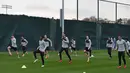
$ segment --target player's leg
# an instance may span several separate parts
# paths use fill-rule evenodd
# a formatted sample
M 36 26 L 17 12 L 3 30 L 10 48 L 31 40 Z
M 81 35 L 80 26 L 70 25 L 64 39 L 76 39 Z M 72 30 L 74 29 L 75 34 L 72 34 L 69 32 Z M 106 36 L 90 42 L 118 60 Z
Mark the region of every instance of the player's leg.
M 40 54 L 42 62 L 42 66 L 40 67 L 44 67 L 44 52 L 40 52 Z
M 84 53 L 86 57 L 88 54 L 88 49 L 87 47 L 84 49 Z
M 126 61 L 125 56 L 125 52 L 122 52 L 122 57 L 124 64 L 124 68 L 126 68 Z
M 130 54 L 128 50 L 126 53 L 130 59 Z
M 87 57 L 88 56 L 87 62 L 91 61 L 90 60 L 91 55 L 89 54 L 91 54 L 91 50 L 89 48 L 88 53 Z
M 35 58 L 34 63 L 38 61 L 36 53 L 41 53 L 39 52 L 41 51 L 37 50 L 33 52 L 34 58 Z
M 128 50 L 129 54 L 129 60 L 130 58 L 130 50 Z
M 73 53 L 72 47 L 69 47 L 71 53 Z
M 20 58 L 18 50 L 16 50 L 16 54 L 18 55 L 18 58 Z
M 22 46 L 23 53 L 22 55 L 24 58 L 26 51 L 26 47 L 24 46 Z
M 62 47 L 61 50 L 59 52 L 60 62 L 62 62 L 62 53 L 64 49 Z
M 49 57 L 48 52 L 48 50 L 46 50 L 45 53 L 45 58 L 48 58 Z
M 25 54 L 28 54 L 27 50 L 27 46 L 25 46 L 25 52 L 26 50 Z
M 73 48 L 75 56 L 77 56 L 77 53 L 76 48 Z
M 119 64 L 118 68 L 121 68 L 121 60 L 122 52 L 118 52 L 118 58 Z
M 7 49 L 10 56 L 12 56 L 11 49 L 10 51 L 11 47 L 9 46 L 8 45 Z
M 112 59 L 112 48 L 110 48 L 110 56 Z
M 89 54 L 90 58 L 92 55 L 92 51 L 90 47 L 89 51 L 90 55 Z
M 18 58 L 20 58 L 19 53 L 17 47 L 12 47 L 12 48 L 16 53 L 18 56 Z
M 68 51 L 68 48 L 65 48 L 65 52 L 69 59 L 69 63 L 71 63 L 71 58 Z
M 49 56 L 48 50 L 49 52 L 49 47 L 47 47 L 47 49 L 45 51 L 45 57 L 46 59 L 50 57 Z
M 108 47 L 107 49 L 108 53 L 108 54 L 110 58 L 110 51 Z
M 111 54 L 112 48 L 108 48 L 108 52 L 110 59 L 112 58 Z

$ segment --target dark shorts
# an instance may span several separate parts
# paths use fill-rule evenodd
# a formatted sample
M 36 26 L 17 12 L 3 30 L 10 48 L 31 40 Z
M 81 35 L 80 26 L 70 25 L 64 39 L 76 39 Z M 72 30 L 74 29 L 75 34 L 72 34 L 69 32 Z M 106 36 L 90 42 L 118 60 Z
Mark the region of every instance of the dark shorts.
M 45 51 L 49 51 L 50 49 L 48 46 Z
M 38 49 L 33 52 L 34 53 L 40 53 L 44 55 L 44 52 L 43 52 Z
M 22 50 L 27 50 L 27 47 L 26 46 L 22 46 Z
M 15 51 L 17 51 L 17 47 L 9 46 L 11 50 L 12 49 Z
M 88 53 L 89 52 L 92 50 L 87 48 L 89 47 L 85 47 L 84 51 L 85 49 Z
M 108 50 L 112 50 L 112 47 L 107 47 Z
M 75 47 L 71 47 L 71 49 L 75 51 L 77 49 Z
M 130 50 L 127 51 L 130 53 Z

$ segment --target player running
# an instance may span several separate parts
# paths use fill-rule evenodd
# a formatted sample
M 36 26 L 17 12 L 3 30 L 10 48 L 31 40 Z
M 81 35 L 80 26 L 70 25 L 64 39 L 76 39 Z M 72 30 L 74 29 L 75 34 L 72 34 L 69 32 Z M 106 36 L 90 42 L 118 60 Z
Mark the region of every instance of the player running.
M 126 68 L 126 64 L 125 53 L 126 44 L 125 40 L 123 40 L 121 36 L 118 36 L 117 45 L 118 54 L 119 64 L 118 68 L 121 68 L 121 59 L 123 59 L 124 64 L 124 68 Z
M 74 49 L 74 55 L 77 56 L 76 47 L 76 43 L 75 39 L 71 39 L 71 41 L 70 46 L 71 44 L 70 49 L 72 54 L 73 51 Z
M 110 37 L 109 39 L 108 37 L 107 43 L 106 41 L 106 46 L 108 50 L 108 54 L 111 60 L 112 56 L 111 54 L 113 46 L 113 42 Z
M 47 52 L 51 49 L 49 49 L 51 45 L 52 48 L 52 41 L 46 36 L 48 35 L 44 35 L 44 40 L 47 46 L 47 49 L 45 51 L 45 58 L 49 58 L 49 53 Z M 49 45 L 49 43 L 50 43 L 50 44 Z
M 22 35 L 21 40 L 21 47 L 23 52 L 22 56 L 24 57 L 26 52 L 28 55 L 27 50 L 27 46 L 28 42 Z
M 116 48 L 116 38 L 114 38 L 113 41 L 113 50 L 117 49 Z
M 62 47 L 60 51 L 59 50 L 59 55 L 60 59 L 59 62 L 62 62 L 62 53 L 64 50 L 69 59 L 69 62 L 71 65 L 72 61 L 68 51 L 69 45 L 69 40 L 67 36 L 66 38 L 66 36 L 63 32 L 62 35 Z
M 11 41 L 8 46 L 7 49 L 10 56 L 12 56 L 11 50 L 9 49 L 13 49 L 15 51 L 18 56 L 18 58 L 20 58 L 19 55 L 18 48 L 17 50 L 16 38 L 13 36 L 11 36 Z
M 130 60 L 130 43 L 128 39 L 126 39 L 126 44 L 127 50 L 127 54 L 129 57 Z
M 35 60 L 34 61 L 35 64 L 38 60 L 37 55 L 36 57 L 36 53 L 40 53 L 41 58 L 42 62 L 42 66 L 40 67 L 44 67 L 44 55 L 46 48 L 47 47 L 45 43 L 44 38 L 45 37 L 41 36 L 39 42 L 39 46 L 36 51 L 33 52 Z
M 88 57 L 87 62 L 89 62 L 91 57 L 91 47 L 92 43 L 90 39 L 89 40 L 89 36 L 86 36 L 85 42 L 85 46 L 84 53 L 86 53 Z

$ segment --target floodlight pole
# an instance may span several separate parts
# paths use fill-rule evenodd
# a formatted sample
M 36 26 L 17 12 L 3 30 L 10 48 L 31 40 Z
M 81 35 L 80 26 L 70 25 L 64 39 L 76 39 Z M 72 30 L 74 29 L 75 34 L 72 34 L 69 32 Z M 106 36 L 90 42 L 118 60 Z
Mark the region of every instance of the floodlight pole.
M 99 7 L 100 9 L 99 4 L 99 0 L 97 0 L 97 18 L 96 31 L 96 48 L 99 49 L 100 49 L 100 42 L 101 30 L 101 24 L 99 22 Z
M 130 4 L 123 3 L 111 1 L 105 0 L 99 0 L 101 1 L 109 3 L 114 3 L 115 5 L 115 22 L 117 22 L 118 16 L 118 9 L 117 5 L 119 4 L 120 5 L 130 6 Z
M 118 14 L 117 9 L 117 1 L 115 4 L 115 21 L 117 24 L 117 18 Z
M 77 6 L 76 4 L 77 8 L 77 21 L 79 18 L 79 0 L 77 0 Z
M 62 23 L 61 21 L 62 25 L 62 33 L 64 33 L 64 0 L 62 0 L 62 21 L 61 19 Z
M 102 28 L 101 27 L 101 23 L 99 22 L 100 14 L 100 9 L 99 4 L 100 6 L 100 1 L 111 3 L 114 3 L 115 5 L 115 20 L 117 23 L 118 13 L 118 7 L 117 6 L 118 4 L 123 5 L 130 6 L 130 4 L 128 4 L 117 2 L 105 0 L 97 0 L 97 21 L 96 34 L 97 43 L 96 43 L 97 45 L 97 49 L 100 49 L 100 44 L 101 36 L 101 32 Z

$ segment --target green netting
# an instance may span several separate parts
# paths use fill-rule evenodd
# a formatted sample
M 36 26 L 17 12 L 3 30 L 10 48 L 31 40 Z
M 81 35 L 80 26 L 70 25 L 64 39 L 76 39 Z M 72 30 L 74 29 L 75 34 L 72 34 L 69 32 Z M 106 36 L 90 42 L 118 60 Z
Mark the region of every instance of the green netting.
M 61 46 L 61 33 L 60 20 L 58 20 L 50 19 L 46 18 L 30 17 L 22 15 L 23 16 L 9 15 L 0 15 L 0 51 L 6 51 L 7 46 L 9 43 L 11 35 L 15 35 L 16 39 L 17 37 L 17 43 L 19 47 L 21 34 L 22 35 L 24 35 L 29 42 L 28 47 L 29 49 L 27 50 L 35 50 L 38 45 L 39 36 L 46 34 L 47 35 L 52 39 L 54 45 L 52 46 L 56 49 L 54 50 L 59 50 Z M 85 44 L 84 45 L 85 36 L 88 35 L 89 35 L 92 41 L 92 47 L 96 48 L 96 40 L 97 42 L 96 36 L 97 34 L 95 33 L 98 33 L 96 27 L 97 29 L 97 24 L 93 22 L 78 21 L 74 20 L 65 20 L 65 33 L 70 38 L 68 39 L 75 38 L 77 42 L 77 48 L 79 49 L 83 49 Z M 130 38 L 130 26 L 128 25 L 110 24 L 103 23 L 102 25 L 101 23 L 101 29 L 102 27 L 101 34 L 101 40 L 98 42 L 102 43 L 100 44 L 101 48 L 105 48 L 105 44 L 107 37 L 117 37 L 119 35 L 123 36 L 124 38 L 126 37 Z M 20 51 L 20 46 L 19 49 Z

